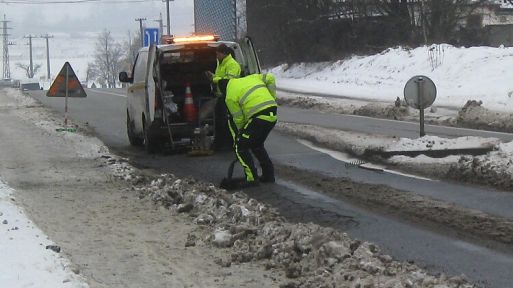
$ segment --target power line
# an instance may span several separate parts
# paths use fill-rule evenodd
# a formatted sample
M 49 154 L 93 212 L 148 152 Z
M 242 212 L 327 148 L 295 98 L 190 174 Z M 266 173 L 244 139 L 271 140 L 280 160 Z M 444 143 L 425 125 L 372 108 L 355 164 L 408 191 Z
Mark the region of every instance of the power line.
M 93 3 L 110 4 L 129 3 L 133 3 L 154 2 L 159 0 L 101 0 L 45 0 L 41 1 L 25 0 L 0 0 L 0 4 L 16 4 L 29 5 L 52 4 L 74 4 Z
M 53 35 L 49 35 L 48 33 L 45 35 L 41 35 L 40 38 L 44 38 L 46 41 L 46 47 L 47 65 L 47 80 L 49 80 L 51 79 L 50 70 L 50 59 L 49 52 L 50 54 L 49 43 L 49 39 L 54 37 Z
M 37 38 L 37 36 L 32 35 L 28 35 L 23 37 L 29 39 L 29 44 L 28 42 L 29 48 L 29 72 L 27 76 L 29 76 L 30 79 L 34 77 L 33 59 L 32 48 L 32 40 L 33 38 Z

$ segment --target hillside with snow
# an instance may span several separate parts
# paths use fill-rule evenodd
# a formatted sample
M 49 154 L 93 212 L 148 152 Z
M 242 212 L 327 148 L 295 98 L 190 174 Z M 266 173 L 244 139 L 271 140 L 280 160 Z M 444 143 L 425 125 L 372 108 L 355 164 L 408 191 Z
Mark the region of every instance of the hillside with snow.
M 463 48 L 442 44 L 409 49 L 403 47 L 391 48 L 375 55 L 367 56 L 355 56 L 334 62 L 314 63 L 302 63 L 290 65 L 284 64 L 269 70 L 277 75 L 278 88 L 299 92 L 310 92 L 389 102 L 393 102 L 397 97 L 404 98 L 403 90 L 407 80 L 416 75 L 424 75 L 430 77 L 437 87 L 437 98 L 434 105 L 439 106 L 449 106 L 461 108 L 468 100 L 482 101 L 484 107 L 497 111 L 511 111 L 513 106 L 513 69 L 513 47 L 479 47 Z

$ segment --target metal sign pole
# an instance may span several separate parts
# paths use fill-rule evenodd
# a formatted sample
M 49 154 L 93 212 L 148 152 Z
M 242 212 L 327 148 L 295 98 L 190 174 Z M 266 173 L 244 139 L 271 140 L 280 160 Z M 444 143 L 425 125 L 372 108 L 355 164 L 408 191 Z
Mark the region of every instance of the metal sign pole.
M 424 97 L 424 80 L 421 76 L 417 80 L 418 94 L 419 100 L 418 98 L 420 117 L 420 137 L 421 137 L 425 136 L 424 121 L 424 105 L 423 101 Z
M 436 87 L 433 81 L 429 77 L 421 75 L 417 75 L 419 76 L 414 76 L 408 80 L 405 86 L 404 91 L 404 98 L 409 106 L 415 109 L 419 109 L 420 123 L 420 137 L 425 136 L 425 119 L 424 110 L 429 107 L 433 104 L 436 98 Z
M 66 67 L 65 88 L 65 118 L 64 125 L 65 123 L 65 128 L 67 128 L 68 112 L 68 94 L 69 86 L 68 88 L 69 73 L 69 69 L 70 68 Z

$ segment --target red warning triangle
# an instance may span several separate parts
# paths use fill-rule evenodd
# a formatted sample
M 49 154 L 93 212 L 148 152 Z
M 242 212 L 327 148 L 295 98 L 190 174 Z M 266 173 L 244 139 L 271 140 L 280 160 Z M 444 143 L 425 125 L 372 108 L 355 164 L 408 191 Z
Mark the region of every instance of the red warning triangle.
M 68 91 L 68 97 L 87 97 L 87 96 L 81 84 L 68 61 L 66 62 L 61 70 L 55 79 L 47 93 L 47 97 L 66 97 L 66 87 Z M 68 81 L 66 86 L 66 78 Z

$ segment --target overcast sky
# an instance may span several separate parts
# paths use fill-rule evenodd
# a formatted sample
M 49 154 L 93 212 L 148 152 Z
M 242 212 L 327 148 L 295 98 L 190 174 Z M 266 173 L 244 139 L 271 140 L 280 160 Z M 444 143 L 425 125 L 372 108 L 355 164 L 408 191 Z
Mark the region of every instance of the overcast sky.
M 39 34 L 66 32 L 70 33 L 77 32 L 99 32 L 105 29 L 115 33 L 125 33 L 129 31 L 139 31 L 139 23 L 134 20 L 138 18 L 146 18 L 146 27 L 158 27 L 158 23 L 152 20 L 158 20 L 160 13 L 166 26 L 166 3 L 161 0 L 83 0 L 18 0 L 6 1 L 0 1 L 0 15 L 5 14 L 9 23 L 11 38 L 18 38 L 30 34 Z M 170 2 L 171 12 L 171 34 L 190 34 L 193 30 L 193 0 L 175 0 Z M 82 3 L 52 4 L 52 2 L 95 2 L 93 3 Z M 31 3 L 33 4 L 23 4 L 19 2 Z

